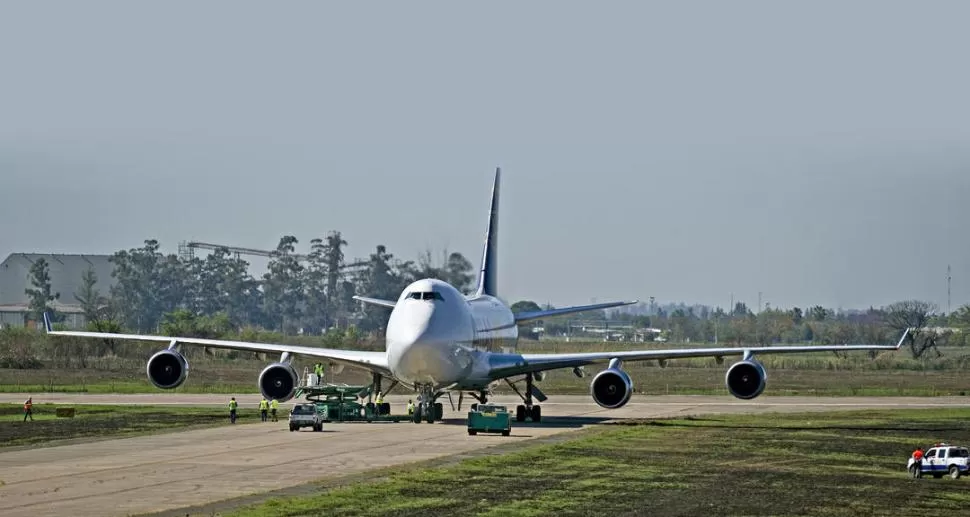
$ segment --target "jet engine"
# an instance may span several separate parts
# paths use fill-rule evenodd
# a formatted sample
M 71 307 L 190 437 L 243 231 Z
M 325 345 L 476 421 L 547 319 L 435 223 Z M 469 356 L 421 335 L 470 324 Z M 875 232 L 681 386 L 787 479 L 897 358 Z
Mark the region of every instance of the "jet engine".
M 293 367 L 288 363 L 273 363 L 265 368 L 260 374 L 258 382 L 262 395 L 268 399 L 275 399 L 280 402 L 284 402 L 293 397 L 299 380 L 299 376 Z
M 633 384 L 628 374 L 624 371 L 618 368 L 609 368 L 602 371 L 595 376 L 590 385 L 591 393 L 592 397 L 596 403 L 602 407 L 609 409 L 616 409 L 622 407 L 630 400 L 633 390 Z
M 166 349 L 156 353 L 147 361 L 147 374 L 152 384 L 161 389 L 172 389 L 181 385 L 186 380 L 188 369 L 188 364 L 186 358 L 177 351 L 170 349 Z
M 752 359 L 747 359 L 736 363 L 727 370 L 726 377 L 726 387 L 732 395 L 738 398 L 746 400 L 752 399 L 760 395 L 764 390 L 766 386 L 766 372 L 762 364 Z

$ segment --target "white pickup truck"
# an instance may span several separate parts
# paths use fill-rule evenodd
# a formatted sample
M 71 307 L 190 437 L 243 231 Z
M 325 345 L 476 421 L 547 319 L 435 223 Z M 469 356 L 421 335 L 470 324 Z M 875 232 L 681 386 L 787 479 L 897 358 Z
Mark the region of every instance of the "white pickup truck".
M 314 431 L 322 431 L 323 423 L 323 419 L 318 413 L 315 404 L 295 404 L 291 410 L 289 416 L 289 428 L 291 432 L 296 431 L 303 427 L 312 427 Z
M 925 452 L 922 462 L 921 469 L 922 474 L 932 474 L 934 478 L 940 478 L 944 475 L 949 475 L 952 479 L 957 479 L 962 475 L 970 474 L 970 451 L 967 447 L 955 446 L 940 443 L 935 445 Z M 907 470 L 912 472 L 913 459 L 911 455 L 907 463 Z

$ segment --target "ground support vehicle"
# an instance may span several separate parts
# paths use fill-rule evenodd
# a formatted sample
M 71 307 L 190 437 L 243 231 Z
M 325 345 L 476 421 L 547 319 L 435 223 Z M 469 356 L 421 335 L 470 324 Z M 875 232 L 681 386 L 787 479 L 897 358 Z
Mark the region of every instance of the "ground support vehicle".
M 313 431 L 322 431 L 323 425 L 323 419 L 316 405 L 311 403 L 297 404 L 290 410 L 289 419 L 289 428 L 291 432 L 296 431 L 304 427 L 312 427 Z
M 359 396 L 368 394 L 369 386 L 355 386 L 343 384 L 322 384 L 297 387 L 295 397 L 304 397 L 308 402 L 316 405 L 318 411 L 322 416 L 324 422 L 385 421 L 397 422 L 410 419 L 409 415 L 390 415 L 390 403 L 363 403 L 358 400 Z
M 505 406 L 494 405 L 490 404 L 479 404 L 469 412 L 467 426 L 468 434 L 473 436 L 480 432 L 485 433 L 500 433 L 504 436 L 509 436 L 511 429 L 511 416 Z
M 924 454 L 921 467 L 922 475 L 932 474 L 934 478 L 940 478 L 945 475 L 949 475 L 952 479 L 957 479 L 962 475 L 970 474 L 970 448 L 941 443 L 928 449 Z M 913 459 L 911 455 L 907 463 L 907 471 L 912 471 Z

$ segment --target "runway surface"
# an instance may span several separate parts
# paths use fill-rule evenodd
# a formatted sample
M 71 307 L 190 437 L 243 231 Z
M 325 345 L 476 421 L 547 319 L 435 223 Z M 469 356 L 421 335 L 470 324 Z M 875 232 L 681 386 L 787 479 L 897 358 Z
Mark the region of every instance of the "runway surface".
M 755 401 L 741 401 L 730 397 L 708 396 L 636 397 L 620 410 L 603 410 L 587 396 L 557 396 L 542 405 L 543 423 L 513 423 L 512 436 L 489 435 L 467 436 L 463 413 L 454 412 L 445 398 L 445 422 L 433 424 L 393 423 L 325 423 L 325 432 L 289 432 L 285 422 L 287 403 L 278 423 L 259 423 L 38 448 L 0 452 L 0 515 L 7 517 L 50 515 L 102 516 L 126 515 L 174 509 L 297 485 L 324 478 L 338 477 L 371 469 L 428 459 L 577 430 L 612 419 L 649 418 L 724 413 L 792 412 L 888 408 L 967 407 L 970 403 L 966 397 L 910 398 L 882 397 L 761 397 Z M 33 403 L 94 404 L 209 405 L 225 407 L 229 396 L 171 394 L 107 395 L 35 394 Z M 256 411 L 259 395 L 239 395 L 240 411 Z M 402 412 L 408 397 L 388 396 L 394 413 Z M 0 394 L 0 403 L 22 403 L 24 394 Z M 496 397 L 495 402 L 513 407 L 520 401 L 514 397 Z

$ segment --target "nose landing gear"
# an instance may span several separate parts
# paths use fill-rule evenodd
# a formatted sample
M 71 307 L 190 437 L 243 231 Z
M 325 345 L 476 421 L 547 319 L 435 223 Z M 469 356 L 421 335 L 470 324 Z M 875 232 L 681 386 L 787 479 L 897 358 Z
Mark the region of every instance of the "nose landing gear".
M 421 423 L 422 419 L 429 423 L 442 420 L 443 416 L 443 404 L 436 401 L 438 395 L 429 385 L 421 388 L 418 397 L 418 403 L 415 408 L 412 418 L 413 423 Z

